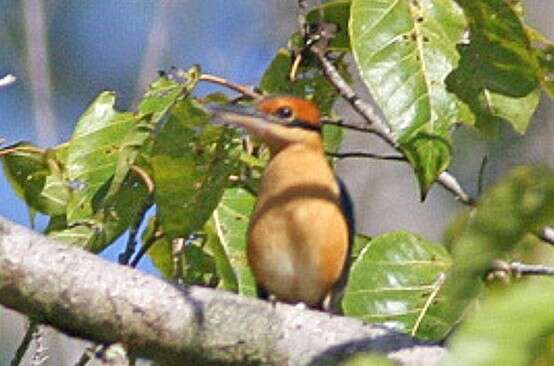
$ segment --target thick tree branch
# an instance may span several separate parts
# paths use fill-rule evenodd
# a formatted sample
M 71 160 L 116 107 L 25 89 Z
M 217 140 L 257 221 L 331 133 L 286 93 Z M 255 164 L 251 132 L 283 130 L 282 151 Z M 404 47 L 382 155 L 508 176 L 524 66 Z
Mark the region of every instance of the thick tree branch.
M 209 364 L 230 364 L 307 365 L 332 364 L 359 350 L 373 350 L 383 353 L 403 365 L 436 365 L 445 352 L 442 348 L 416 341 L 406 336 L 382 327 L 365 325 L 360 321 L 280 304 L 276 305 L 216 290 L 196 287 L 179 288 L 161 280 L 127 267 L 105 261 L 97 256 L 73 247 L 64 246 L 18 225 L 0 219 L 0 304 L 16 310 L 57 328 L 68 334 L 101 343 L 121 342 L 132 356 L 140 356 L 172 363 Z

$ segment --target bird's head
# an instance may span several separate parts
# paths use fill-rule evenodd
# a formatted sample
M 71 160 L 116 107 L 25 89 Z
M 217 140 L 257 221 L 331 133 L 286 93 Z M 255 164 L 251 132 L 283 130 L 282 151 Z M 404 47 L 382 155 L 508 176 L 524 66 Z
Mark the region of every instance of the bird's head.
M 213 113 L 215 122 L 244 128 L 247 132 L 260 138 L 268 145 L 273 155 L 292 144 L 301 143 L 323 149 L 321 133 L 322 126 L 319 110 L 315 104 L 302 98 L 287 96 L 274 96 L 265 98 L 253 105 L 247 106 L 240 105 L 224 106 L 219 105 L 207 107 Z

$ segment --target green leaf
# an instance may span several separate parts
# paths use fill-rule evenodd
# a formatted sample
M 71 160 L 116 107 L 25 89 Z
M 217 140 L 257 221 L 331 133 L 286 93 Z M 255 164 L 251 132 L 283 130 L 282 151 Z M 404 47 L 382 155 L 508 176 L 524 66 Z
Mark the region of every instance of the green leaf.
M 50 215 L 60 215 L 65 213 L 69 192 L 68 188 L 63 180 L 61 168 L 56 158 L 54 151 L 41 150 L 31 144 L 25 143 L 20 143 L 6 148 L 15 151 L 2 157 L 3 166 L 6 177 L 18 195 L 23 198 L 29 207 L 40 212 Z
M 156 268 L 161 272 L 164 277 L 168 279 L 172 279 L 174 274 L 173 261 L 171 246 L 171 242 L 165 238 L 160 239 L 155 241 L 151 248 L 149 249 L 148 254 Z
M 307 14 L 306 19 L 309 23 L 317 23 L 322 21 L 335 24 L 339 27 L 337 35 L 330 43 L 328 49 L 332 51 L 341 51 L 346 52 L 350 51 L 350 42 L 348 32 L 348 23 L 350 16 L 350 8 L 351 0 L 336 0 L 334 1 L 330 1 L 314 9 Z
M 67 178 L 73 187 L 67 208 L 67 220 L 70 225 L 91 218 L 94 213 L 92 205 L 96 194 L 112 177 L 115 171 L 122 142 L 127 134 L 136 123 L 136 118 L 130 113 L 119 113 L 114 109 L 115 99 L 115 94 L 111 92 L 102 92 L 80 118 L 73 135 L 67 147 L 67 153 L 65 163 Z
M 451 308 L 448 313 L 455 318 L 464 310 L 465 305 L 479 294 L 481 280 L 489 270 L 493 260 L 503 258 L 511 252 L 527 233 L 536 231 L 547 225 L 554 223 L 554 173 L 545 168 L 522 167 L 515 170 L 505 179 L 486 193 L 481 200 L 477 208 L 468 219 L 468 224 L 458 240 L 454 242 L 452 250 L 455 264 L 445 284 L 444 292 L 451 300 Z
M 206 250 L 210 248 L 207 244 L 205 234 L 193 235 L 186 240 L 182 239 L 169 240 L 165 235 L 157 237 L 159 229 L 158 224 L 159 218 L 156 217 L 151 219 L 146 230 L 143 234 L 143 243 L 153 242 L 148 254 L 154 264 L 166 278 L 173 280 L 180 279 L 184 284 L 215 287 L 219 281 L 216 268 L 216 261 L 213 255 Z M 183 248 L 176 248 L 181 244 Z M 181 243 L 175 241 L 182 241 L 182 245 Z
M 457 97 L 446 90 L 444 83 L 446 76 L 456 67 L 459 57 L 454 45 L 462 39 L 465 23 L 462 11 L 453 0 L 439 1 L 353 0 L 351 8 L 350 31 L 352 50 L 363 80 L 388 121 L 391 131 L 415 169 L 423 197 L 437 177 L 450 164 L 450 130 L 456 122 L 473 119 L 468 109 Z
M 156 140 L 152 159 L 153 175 L 156 187 L 155 199 L 164 233 L 171 239 L 178 237 L 186 238 L 195 231 L 200 231 L 216 207 L 228 183 L 228 176 L 238 167 L 238 156 L 234 132 L 209 123 L 209 117 L 203 110 L 190 100 L 185 100 L 176 105 L 168 121 L 164 126 Z
M 426 240 L 420 236 L 406 232 L 395 232 L 385 234 L 371 240 L 359 255 L 352 266 L 348 285 L 343 302 L 343 308 L 346 315 L 355 316 L 372 323 L 383 323 L 394 326 L 401 330 L 426 339 L 441 339 L 451 328 L 453 324 L 445 321 L 443 313 L 445 299 L 437 295 L 444 280 L 444 274 L 451 265 L 451 258 L 444 247 Z
M 140 178 L 133 174 L 125 180 L 117 194 L 98 203 L 98 206 L 93 203 L 95 215 L 85 221 L 73 224 L 68 224 L 65 216 L 52 216 L 47 232 L 49 236 L 55 239 L 60 240 L 72 245 L 78 246 L 94 253 L 99 253 L 112 243 L 119 237 L 136 221 L 137 217 L 143 210 L 148 192 L 146 187 Z
M 372 239 L 371 237 L 362 234 L 359 234 L 355 235 L 352 249 L 351 253 L 352 261 L 354 262 L 360 254 L 365 247 L 369 245 Z
M 510 288 L 502 294 L 490 297 L 482 306 L 474 318 L 470 319 L 462 325 L 451 341 L 450 352 L 444 364 L 449 366 L 464 365 L 480 366 L 497 365 L 549 365 L 554 364 L 554 353 L 552 349 L 552 342 L 554 334 L 554 313 L 551 308 L 554 301 L 554 284 L 549 280 L 522 283 Z
M 523 134 L 526 132 L 532 117 L 538 106 L 540 99 L 540 90 L 537 88 L 526 96 L 525 97 L 517 98 L 507 96 L 500 94 L 485 91 L 489 105 L 489 110 L 493 115 L 511 123 L 513 127 L 518 133 Z
M 339 366 L 393 366 L 396 364 L 385 356 L 371 352 L 364 352 L 362 353 L 357 353 L 350 357 L 346 360 L 340 362 Z
M 517 132 L 524 133 L 538 104 L 538 78 L 540 67 L 520 18 L 515 9 L 504 0 L 479 1 L 465 0 L 456 0 L 464 9 L 470 28 L 470 44 L 459 44 L 458 48 L 461 58 L 458 68 L 451 73 L 447 80 L 448 89 L 469 105 L 476 118 L 476 127 L 485 134 L 494 135 L 498 129 L 498 125 L 504 120 L 512 124 Z
M 344 134 L 342 128 L 334 125 L 324 125 L 323 130 L 323 140 L 324 138 L 325 151 L 330 152 L 337 152 L 341 145 L 343 138 Z
M 522 23 L 519 17 L 511 6 L 504 0 L 475 1 L 471 0 L 456 0 L 464 10 L 470 29 L 470 45 L 464 49 L 460 63 L 460 68 L 466 67 L 467 61 L 474 65 L 472 77 L 486 89 L 513 97 L 523 97 L 535 90 L 538 85 L 537 74 L 539 65 L 530 48 L 530 43 Z
M 187 78 L 184 83 L 179 83 L 163 75 L 151 84 L 148 91 L 139 104 L 137 118 L 140 119 L 129 132 L 125 137 L 120 150 L 117 166 L 109 191 L 108 196 L 115 194 L 120 187 L 128 173 L 130 168 L 135 162 L 140 153 L 150 155 L 153 133 L 166 117 L 173 106 L 195 87 L 198 80 L 196 76 Z M 196 67 L 187 72 L 191 75 L 196 75 Z
M 204 231 L 207 237 L 206 240 L 206 247 L 208 247 L 213 256 L 217 274 L 221 281 L 218 287 L 233 292 L 238 292 L 238 283 L 237 278 L 225 248 L 222 244 L 216 230 L 212 215 L 212 219 L 208 221 L 204 228 Z
M 252 296 L 256 296 L 256 286 L 255 281 L 248 266 L 246 256 L 246 236 L 249 220 L 254 207 L 255 199 L 250 193 L 243 189 L 239 188 L 231 188 L 226 190 L 217 208 L 213 214 L 213 223 L 218 236 L 221 243 L 225 249 L 228 258 L 235 272 L 238 283 L 238 287 L 239 293 Z

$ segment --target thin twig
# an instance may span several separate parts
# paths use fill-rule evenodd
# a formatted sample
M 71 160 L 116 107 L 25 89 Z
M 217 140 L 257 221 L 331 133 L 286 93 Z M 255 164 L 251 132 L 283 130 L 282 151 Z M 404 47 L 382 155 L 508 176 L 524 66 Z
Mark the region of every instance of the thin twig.
M 164 235 L 162 231 L 158 229 L 157 221 L 154 221 L 154 226 L 153 231 L 154 229 L 154 234 L 148 239 L 150 240 L 145 241 L 140 249 L 129 265 L 134 268 L 137 266 L 140 261 L 156 241 L 164 237 Z
M 453 194 L 458 201 L 466 205 L 471 206 L 475 206 L 477 202 L 463 189 L 457 179 L 453 175 L 446 171 L 443 171 L 439 176 L 436 181 L 447 190 Z
M 403 162 L 407 161 L 405 157 L 401 155 L 382 155 L 373 153 L 365 152 L 350 152 L 340 153 L 330 152 L 326 152 L 326 154 L 332 157 L 340 159 L 351 158 L 367 158 L 379 160 L 399 161 Z
M 19 346 L 16 351 L 14 356 L 10 364 L 12 366 L 18 366 L 21 362 L 33 339 L 33 335 L 37 330 L 40 324 L 34 321 L 30 321 L 29 325 L 23 338 Z
M 0 88 L 8 87 L 9 86 L 13 84 L 17 79 L 14 75 L 10 74 L 8 74 L 1 78 L 0 79 Z
M 372 106 L 360 99 L 354 91 L 342 77 L 330 60 L 325 56 L 325 51 L 315 45 L 309 49 L 313 52 L 320 62 L 322 66 L 323 73 L 339 93 L 366 121 L 369 126 L 373 129 L 373 133 L 377 134 L 386 142 L 394 148 L 398 148 L 398 145 L 388 128 L 384 120 L 380 118 Z
M 84 366 L 94 357 L 96 353 L 103 346 L 99 346 L 94 344 L 89 346 L 88 346 L 83 353 L 80 358 L 75 364 L 74 366 Z
M 155 184 L 153 180 L 145 170 L 136 165 L 132 165 L 128 168 L 137 174 L 142 179 L 145 184 L 147 188 L 149 193 L 152 194 L 155 190 Z
M 202 74 L 199 78 L 200 81 L 204 81 L 224 86 L 228 88 L 236 91 L 240 93 L 253 99 L 258 100 L 264 96 L 262 94 L 257 92 L 254 87 L 242 85 L 228 80 L 224 78 L 218 76 L 207 74 Z
M 484 181 L 484 175 L 485 171 L 488 161 L 488 157 L 489 156 L 485 155 L 482 160 L 481 165 L 479 171 L 477 193 L 478 191 L 477 196 L 480 197 L 482 193 L 483 189 Z
M 0 157 L 8 155 L 19 152 L 26 152 L 35 154 L 40 155 L 44 155 L 46 152 L 46 150 L 30 146 L 21 146 L 17 147 L 12 147 L 1 149 L 0 150 Z
M 554 275 L 554 267 L 544 266 L 546 265 L 525 264 L 518 262 L 509 263 L 510 269 L 514 275 L 518 276 L 531 275 Z
M 376 133 L 374 129 L 370 127 L 366 126 L 354 125 L 345 123 L 342 121 L 333 121 L 325 120 L 321 122 L 325 125 L 331 125 L 360 132 L 368 133 L 372 134 Z

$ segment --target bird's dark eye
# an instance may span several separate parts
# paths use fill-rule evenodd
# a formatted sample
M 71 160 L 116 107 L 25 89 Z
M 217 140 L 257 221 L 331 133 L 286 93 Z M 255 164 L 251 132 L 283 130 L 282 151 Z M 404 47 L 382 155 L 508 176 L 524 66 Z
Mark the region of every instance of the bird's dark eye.
M 284 106 L 286 107 L 281 107 L 276 110 L 275 115 L 280 118 L 284 119 L 288 119 L 292 117 L 293 115 L 293 110 L 289 107 L 288 107 Z

